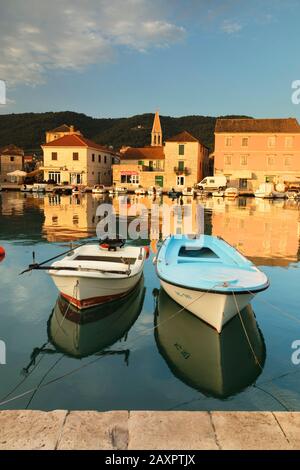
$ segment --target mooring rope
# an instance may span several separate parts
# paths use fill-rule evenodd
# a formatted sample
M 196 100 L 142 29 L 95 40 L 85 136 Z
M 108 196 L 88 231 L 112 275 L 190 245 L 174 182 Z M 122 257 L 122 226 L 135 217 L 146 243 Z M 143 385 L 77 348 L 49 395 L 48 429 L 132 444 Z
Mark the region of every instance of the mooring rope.
M 88 366 L 93 364 L 105 356 L 100 356 L 95 359 L 90 361 L 87 363 L 60 376 L 45 383 L 40 383 L 38 386 L 11 398 L 12 399 L 5 400 L 0 402 L 0 406 L 5 405 L 13 401 L 21 398 L 31 393 L 35 393 L 41 388 L 43 388 L 72 374 Z M 217 286 L 215 285 L 210 288 L 210 289 L 206 291 L 201 293 L 198 297 L 177 311 L 169 318 L 162 322 L 157 324 L 152 327 L 143 329 L 138 336 L 134 338 L 130 341 L 128 346 L 131 347 L 136 341 L 140 340 L 142 336 L 146 333 L 153 331 L 162 325 L 174 318 L 192 304 L 201 298 Z M 8 397 L 11 393 L 7 395 Z
M 257 363 L 261 370 L 263 370 L 263 368 L 257 356 L 253 347 L 247 331 L 238 305 L 234 291 L 232 291 L 232 293 L 236 307 L 239 318 L 248 343 L 254 358 L 256 363 Z
M 257 298 L 257 300 L 273 308 L 291 320 L 293 320 L 297 322 L 298 323 L 300 323 L 300 318 L 298 318 L 292 315 L 279 307 L 275 305 L 270 302 L 260 298 Z M 248 293 L 254 297 L 255 295 L 256 297 L 256 293 L 249 290 L 250 289 L 245 288 L 245 289 Z
M 4 396 L 1 400 L 5 400 L 21 386 L 29 377 L 39 365 L 44 358 L 44 354 L 33 367 L 31 371 L 27 373 L 25 377 L 18 383 L 16 385 L 11 391 Z M 55 335 L 62 326 L 63 323 L 68 313 L 71 304 L 69 303 L 65 313 L 55 332 Z M 49 341 L 45 343 L 44 344 L 41 349 L 42 350 L 48 346 L 50 345 L 50 341 Z M 75 296 L 75 289 L 79 286 L 76 284 L 73 291 L 73 292 Z

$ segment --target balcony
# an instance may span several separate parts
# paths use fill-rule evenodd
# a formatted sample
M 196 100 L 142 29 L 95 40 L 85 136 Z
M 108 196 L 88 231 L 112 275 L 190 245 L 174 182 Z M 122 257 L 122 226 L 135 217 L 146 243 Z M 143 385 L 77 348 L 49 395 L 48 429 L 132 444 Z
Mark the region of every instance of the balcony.
M 182 167 L 175 166 L 174 168 L 174 172 L 178 175 L 183 175 L 187 176 L 191 174 L 191 170 L 189 168 L 185 167 L 182 168 Z
M 145 172 L 163 172 L 164 170 L 164 168 L 158 168 L 151 166 L 141 165 L 143 166 L 139 166 L 140 171 Z

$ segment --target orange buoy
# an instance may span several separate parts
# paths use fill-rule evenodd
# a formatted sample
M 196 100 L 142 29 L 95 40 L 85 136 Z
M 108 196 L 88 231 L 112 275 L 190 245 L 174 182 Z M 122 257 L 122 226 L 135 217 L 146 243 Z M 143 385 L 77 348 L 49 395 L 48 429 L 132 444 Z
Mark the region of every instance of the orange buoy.
M 109 247 L 109 244 L 105 243 L 101 243 L 100 246 L 101 249 L 107 249 L 108 251 Z
M 5 258 L 6 252 L 5 254 L 5 250 L 4 248 L 0 246 L 0 262 Z
M 145 258 L 148 259 L 150 255 L 150 248 L 148 246 L 144 246 L 144 249 L 146 254 Z

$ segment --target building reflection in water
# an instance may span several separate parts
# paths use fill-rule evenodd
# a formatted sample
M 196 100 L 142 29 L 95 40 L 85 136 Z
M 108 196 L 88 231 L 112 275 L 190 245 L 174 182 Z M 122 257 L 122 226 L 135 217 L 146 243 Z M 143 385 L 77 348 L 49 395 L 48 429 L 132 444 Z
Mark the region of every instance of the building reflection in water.
M 218 203 L 213 200 L 210 208 L 212 209 L 212 234 L 216 236 L 221 236 L 229 243 L 237 248 L 248 258 L 258 265 L 288 266 L 291 262 L 297 262 L 300 258 L 299 246 L 300 230 L 300 219 L 298 205 L 289 201 L 272 201 L 255 198 L 241 198 L 230 205 L 225 201 Z
M 158 296 L 155 318 L 155 337 L 158 348 L 173 374 L 181 381 L 208 396 L 224 399 L 241 391 L 254 383 L 261 373 L 265 362 L 266 352 L 264 340 L 250 305 L 241 312 L 242 317 L 247 333 L 256 356 L 252 353 L 240 320 L 239 316 L 235 316 L 224 328 L 221 334 L 195 316 L 185 310 L 176 315 L 182 308 L 161 289 Z
M 44 198 L 44 205 L 45 219 L 43 228 L 43 232 L 48 241 L 71 241 L 75 239 L 85 238 L 94 235 L 97 223 L 96 216 L 97 207 L 101 203 L 101 199 L 94 198 L 90 195 L 51 195 Z
M 285 200 L 268 200 L 253 198 L 239 198 L 232 201 L 222 198 L 215 198 L 199 199 L 185 198 L 173 201 L 166 196 L 154 198 L 125 195 L 123 199 L 128 210 L 134 209 L 134 204 L 142 204 L 146 209 L 145 218 L 153 206 L 156 210 L 148 220 L 148 240 L 143 242 L 155 241 L 151 244 L 154 252 L 156 248 L 156 240 L 163 238 L 163 204 L 169 209 L 176 209 L 170 212 L 170 224 L 165 227 L 165 234 L 188 232 L 198 233 L 203 231 L 222 237 L 258 265 L 288 266 L 290 263 L 299 261 L 300 257 L 299 241 L 300 237 L 300 202 Z M 13 192 L 1 192 L 0 197 L 0 213 L 2 217 L 1 228 L 8 224 L 10 232 L 17 231 L 20 224 L 17 220 L 20 216 L 28 214 L 36 232 L 42 233 L 48 241 L 70 241 L 95 235 L 99 219 L 96 215 L 97 207 L 104 202 L 112 202 L 116 215 L 120 214 L 120 199 L 93 195 L 89 194 L 72 196 L 50 195 L 36 197 L 32 195 Z M 22 233 L 26 235 L 26 227 L 32 232 L 30 225 L 26 220 L 26 226 L 22 223 Z M 129 223 L 134 218 L 135 210 L 128 219 Z M 201 209 L 204 214 L 204 222 L 201 218 Z M 189 214 L 185 220 L 183 214 Z M 184 221 L 188 222 L 185 227 Z M 37 228 L 40 223 L 41 229 Z

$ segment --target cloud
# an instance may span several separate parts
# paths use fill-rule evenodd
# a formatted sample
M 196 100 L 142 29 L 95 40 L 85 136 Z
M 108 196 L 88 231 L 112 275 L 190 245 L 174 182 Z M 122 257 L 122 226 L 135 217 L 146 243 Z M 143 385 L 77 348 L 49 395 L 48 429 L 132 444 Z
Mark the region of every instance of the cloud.
M 1 52 L 0 73 L 0 78 L 7 81 L 7 86 L 20 83 L 34 85 L 42 83 L 46 80 L 48 71 L 57 69 L 68 70 L 82 70 L 91 65 L 113 61 L 120 48 L 125 47 L 141 52 L 158 47 L 167 47 L 182 39 L 185 34 L 185 29 L 162 17 L 158 0 L 94 0 L 54 0 L 50 2 L 38 0 L 16 0 L 1 7 L 0 28 L 0 48 Z
M 224 33 L 231 34 L 237 33 L 238 32 L 242 29 L 242 25 L 239 22 L 230 20 L 224 20 L 222 24 L 221 29 Z

